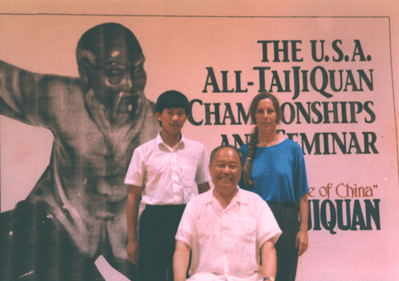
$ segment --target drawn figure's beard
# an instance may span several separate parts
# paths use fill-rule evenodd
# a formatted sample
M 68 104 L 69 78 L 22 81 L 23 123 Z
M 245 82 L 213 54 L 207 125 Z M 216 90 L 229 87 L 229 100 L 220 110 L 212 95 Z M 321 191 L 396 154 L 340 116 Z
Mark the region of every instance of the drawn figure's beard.
M 133 118 L 137 112 L 139 101 L 140 95 L 136 93 L 136 94 L 127 93 L 121 92 L 113 98 L 113 105 L 109 113 L 110 121 L 111 125 L 118 127 L 124 125 L 128 120 Z
M 93 117 L 97 120 L 102 120 L 101 124 L 102 123 L 109 124 L 109 126 L 115 128 L 119 128 L 131 122 L 135 117 L 142 101 L 143 93 L 138 91 L 133 94 L 132 93 L 122 92 L 107 99 L 106 104 L 101 103 L 95 95 L 93 89 L 90 89 L 85 97 L 86 105 L 89 111 Z

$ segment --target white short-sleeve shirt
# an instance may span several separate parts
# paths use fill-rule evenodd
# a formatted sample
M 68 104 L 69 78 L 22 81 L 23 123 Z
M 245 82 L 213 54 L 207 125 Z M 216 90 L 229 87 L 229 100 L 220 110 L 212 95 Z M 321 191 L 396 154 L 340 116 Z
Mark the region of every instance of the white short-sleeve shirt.
M 182 241 L 192 248 L 192 258 L 190 270 L 191 280 L 224 280 L 233 281 L 240 280 L 253 281 L 264 280 L 259 273 L 259 249 L 267 240 L 272 239 L 276 242 L 281 233 L 282 233 L 267 203 L 256 194 L 239 188 L 237 193 L 228 206 L 224 209 L 213 195 L 213 189 L 196 197 L 188 203 L 184 212 L 175 239 Z
M 209 170 L 209 160 L 208 155 L 203 145 L 199 142 L 187 139 L 182 136 L 181 140 L 177 146 L 173 149 L 163 142 L 159 133 L 156 138 L 142 145 L 135 149 L 129 166 L 125 180 L 125 184 L 143 187 L 141 202 L 148 205 L 185 204 L 195 195 L 194 189 L 196 184 L 201 184 L 210 181 Z

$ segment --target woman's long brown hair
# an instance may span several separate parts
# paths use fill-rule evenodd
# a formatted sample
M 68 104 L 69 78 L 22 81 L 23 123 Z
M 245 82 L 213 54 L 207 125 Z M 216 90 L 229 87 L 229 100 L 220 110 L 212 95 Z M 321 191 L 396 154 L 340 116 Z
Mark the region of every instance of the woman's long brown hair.
M 254 158 L 256 152 L 256 148 L 258 143 L 258 129 L 257 124 L 255 127 L 250 136 L 250 140 L 248 146 L 248 150 L 246 162 L 243 168 L 243 180 L 245 185 L 247 189 L 252 190 L 253 186 L 255 183 L 251 177 L 253 169 L 252 162 Z M 276 123 L 277 125 L 281 119 L 281 110 L 279 105 L 279 101 L 277 99 L 273 94 L 266 92 L 261 92 L 255 96 L 252 101 L 249 109 L 249 113 L 251 118 L 251 123 L 256 124 L 256 119 L 255 117 L 257 108 L 259 101 L 269 98 L 273 103 L 274 108 L 277 116 Z

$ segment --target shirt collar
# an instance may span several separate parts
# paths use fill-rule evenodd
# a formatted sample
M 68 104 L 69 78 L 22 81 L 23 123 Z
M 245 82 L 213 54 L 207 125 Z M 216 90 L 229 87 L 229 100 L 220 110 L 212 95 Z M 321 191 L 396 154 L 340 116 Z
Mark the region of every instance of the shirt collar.
M 157 134 L 157 136 L 155 140 L 158 147 L 160 144 L 164 144 L 163 145 L 168 147 L 163 141 L 161 137 L 160 132 Z M 176 147 L 176 148 L 180 146 L 182 144 L 184 144 L 186 139 L 182 133 L 181 132 L 181 137 L 180 141 Z
M 248 194 L 238 186 L 237 187 L 238 191 L 232 200 L 232 202 L 237 202 L 243 204 L 248 204 Z M 205 204 L 211 203 L 218 200 L 214 197 L 213 192 L 213 188 L 206 193 L 206 197 L 204 201 Z
M 158 145 L 162 143 L 163 143 L 163 141 L 160 135 L 160 131 L 157 135 L 156 140 L 156 144 Z
M 235 197 L 231 200 L 233 201 L 240 202 L 238 203 L 244 204 L 248 204 L 249 200 L 248 202 L 248 194 L 237 186 L 238 190 Z

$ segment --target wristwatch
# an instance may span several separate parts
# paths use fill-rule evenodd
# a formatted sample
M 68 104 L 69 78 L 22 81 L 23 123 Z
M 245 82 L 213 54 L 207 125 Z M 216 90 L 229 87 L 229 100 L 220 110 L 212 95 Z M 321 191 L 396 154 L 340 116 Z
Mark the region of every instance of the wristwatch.
M 273 277 L 264 277 L 263 281 L 267 280 L 271 281 L 275 281 L 275 278 Z

